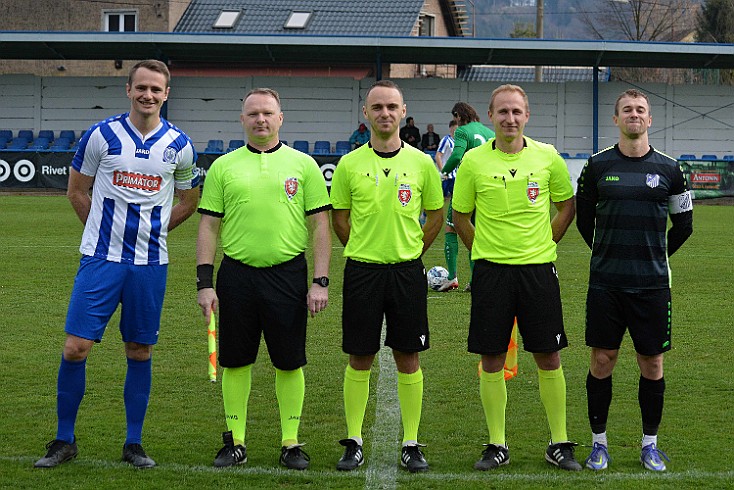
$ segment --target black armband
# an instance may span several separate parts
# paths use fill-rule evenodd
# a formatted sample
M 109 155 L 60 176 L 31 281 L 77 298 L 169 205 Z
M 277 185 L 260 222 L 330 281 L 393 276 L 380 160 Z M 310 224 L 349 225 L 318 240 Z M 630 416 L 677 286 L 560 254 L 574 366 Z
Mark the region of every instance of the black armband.
M 214 266 L 211 264 L 202 264 L 197 266 L 197 277 L 196 282 L 198 291 L 204 288 L 213 288 L 213 278 Z

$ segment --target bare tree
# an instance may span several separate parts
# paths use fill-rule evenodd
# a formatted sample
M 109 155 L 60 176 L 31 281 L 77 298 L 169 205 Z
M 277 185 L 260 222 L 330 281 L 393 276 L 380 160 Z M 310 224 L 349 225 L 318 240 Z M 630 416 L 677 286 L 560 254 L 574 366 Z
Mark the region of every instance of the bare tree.
M 576 0 L 584 23 L 588 32 L 598 39 L 607 40 L 648 41 L 680 41 L 695 30 L 698 11 L 700 7 L 696 0 L 605 0 L 595 3 L 596 7 L 587 1 Z M 612 78 L 634 82 L 651 82 L 684 83 L 692 81 L 694 77 L 691 70 L 678 69 L 622 68 L 614 67 L 612 71 Z
M 693 0 L 606 0 L 593 4 L 587 1 L 577 0 L 577 6 L 588 32 L 598 39 L 609 40 L 652 41 L 677 41 L 686 34 L 695 29 L 696 16 L 700 3 Z

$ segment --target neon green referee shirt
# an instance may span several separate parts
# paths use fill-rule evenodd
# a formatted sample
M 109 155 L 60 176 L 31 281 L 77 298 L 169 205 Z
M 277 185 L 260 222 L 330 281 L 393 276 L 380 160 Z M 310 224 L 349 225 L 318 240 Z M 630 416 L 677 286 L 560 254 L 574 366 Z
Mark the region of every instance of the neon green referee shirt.
M 230 257 L 254 267 L 266 267 L 282 263 L 305 251 L 308 241 L 307 215 L 330 208 L 330 202 L 324 178 L 318 165 L 312 157 L 281 144 L 266 152 L 259 152 L 246 146 L 217 158 L 207 172 L 201 201 L 199 207 L 200 212 L 222 218 L 220 232 L 223 252 Z
M 408 145 L 404 145 L 394 157 L 383 158 L 375 153 L 371 146 L 365 144 L 341 158 L 332 178 L 331 201 L 334 209 L 350 209 L 351 230 L 343 256 L 359 261 L 384 264 L 404 262 L 420 257 L 423 247 L 423 234 L 419 220 L 422 209 L 435 210 L 443 208 L 443 195 L 440 176 L 430 156 Z
M 502 264 L 538 264 L 551 262 L 556 259 L 556 244 L 553 240 L 549 214 L 551 202 L 561 202 L 573 197 L 573 190 L 568 169 L 563 159 L 552 145 L 541 143 L 525 137 L 526 146 L 518 154 L 507 154 L 498 149 L 493 149 L 494 139 L 466 153 L 457 172 L 452 203 L 455 211 L 468 214 L 476 210 L 475 223 L 475 236 L 472 249 L 472 260 L 483 259 Z

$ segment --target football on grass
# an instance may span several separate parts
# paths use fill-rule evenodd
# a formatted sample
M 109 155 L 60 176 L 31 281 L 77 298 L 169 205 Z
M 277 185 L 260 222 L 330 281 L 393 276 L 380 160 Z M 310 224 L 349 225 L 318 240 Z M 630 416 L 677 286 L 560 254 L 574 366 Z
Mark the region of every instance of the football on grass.
M 427 283 L 429 288 L 433 290 L 438 290 L 444 283 L 448 278 L 448 271 L 444 267 L 438 266 L 433 266 L 427 273 Z

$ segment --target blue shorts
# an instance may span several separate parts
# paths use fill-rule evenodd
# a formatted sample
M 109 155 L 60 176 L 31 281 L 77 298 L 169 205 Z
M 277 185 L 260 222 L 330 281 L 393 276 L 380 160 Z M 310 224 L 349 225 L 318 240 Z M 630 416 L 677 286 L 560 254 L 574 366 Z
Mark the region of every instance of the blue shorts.
M 80 259 L 80 266 L 76 276 L 68 310 L 65 329 L 66 333 L 82 338 L 100 342 L 109 321 L 119 304 L 122 304 L 120 326 L 123 341 L 151 345 L 157 344 L 167 276 L 167 265 L 136 265 L 113 262 L 85 255 Z

